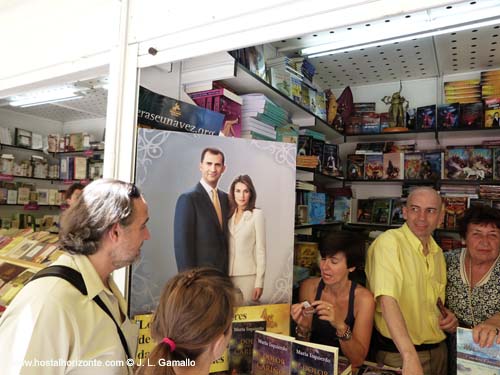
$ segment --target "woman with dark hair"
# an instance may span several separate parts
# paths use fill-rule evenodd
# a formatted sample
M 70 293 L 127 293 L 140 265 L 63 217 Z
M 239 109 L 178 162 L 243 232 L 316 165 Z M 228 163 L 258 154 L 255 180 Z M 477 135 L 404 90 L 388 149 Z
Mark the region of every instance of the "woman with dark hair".
M 344 232 L 331 232 L 321 239 L 319 245 L 321 256 L 320 265 L 321 277 L 308 279 L 301 284 L 299 294 L 300 303 L 292 305 L 291 315 L 296 324 L 296 337 L 301 340 L 339 347 L 341 353 L 348 358 L 354 368 L 360 366 L 368 353 L 373 323 L 375 303 L 372 293 L 367 289 L 350 280 L 349 275 L 362 265 L 364 258 L 364 240 L 354 233 Z
M 459 223 L 459 232 L 465 243 L 465 248 L 444 253 L 447 265 L 446 305 L 458 317 L 459 327 L 472 328 L 474 341 L 482 347 L 491 346 L 495 341 L 500 344 L 500 228 L 500 210 L 482 205 L 476 205 L 468 209 Z M 456 364 L 456 347 L 453 341 L 454 337 L 452 334 L 449 346 L 450 352 L 450 365 Z
M 158 343 L 151 352 L 148 358 L 148 362 L 138 369 L 137 375 L 157 375 L 208 374 L 211 363 L 222 355 L 228 344 L 231 337 L 231 325 L 234 313 L 236 293 L 230 279 L 220 271 L 210 268 L 199 268 L 181 272 L 168 282 L 163 290 L 151 324 L 151 331 L 153 339 Z
M 240 175 L 232 182 L 229 193 L 230 211 L 230 218 L 228 223 L 229 235 L 229 275 L 234 285 L 242 291 L 244 305 L 258 302 L 263 292 L 266 261 L 266 241 L 265 222 L 263 212 L 255 206 L 257 196 L 255 188 L 251 179 L 248 175 Z

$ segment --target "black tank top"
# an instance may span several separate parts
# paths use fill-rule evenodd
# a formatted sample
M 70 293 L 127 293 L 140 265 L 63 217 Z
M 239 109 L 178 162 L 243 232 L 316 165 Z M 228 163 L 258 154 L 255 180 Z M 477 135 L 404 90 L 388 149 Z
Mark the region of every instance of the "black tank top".
M 318 319 L 317 314 L 313 314 L 310 342 L 333 346 L 340 348 L 339 340 L 336 334 L 336 330 L 329 322 Z M 354 315 L 354 305 L 355 291 L 357 283 L 352 280 L 349 295 L 348 310 L 345 322 L 351 329 L 353 329 L 355 320 Z M 318 286 L 315 300 L 320 300 L 325 285 L 322 279 L 321 279 Z M 341 349 L 339 354 L 342 354 Z

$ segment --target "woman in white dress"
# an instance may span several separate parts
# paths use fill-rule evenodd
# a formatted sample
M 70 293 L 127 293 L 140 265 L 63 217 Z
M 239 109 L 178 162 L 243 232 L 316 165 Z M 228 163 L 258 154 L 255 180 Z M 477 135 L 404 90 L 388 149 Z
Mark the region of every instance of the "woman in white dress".
M 248 175 L 240 175 L 232 182 L 229 193 L 229 199 L 231 207 L 229 223 L 229 274 L 235 286 L 240 289 L 243 295 L 244 304 L 258 303 L 263 293 L 265 271 L 266 245 L 265 222 L 262 210 L 255 207 L 256 193 L 252 180 Z

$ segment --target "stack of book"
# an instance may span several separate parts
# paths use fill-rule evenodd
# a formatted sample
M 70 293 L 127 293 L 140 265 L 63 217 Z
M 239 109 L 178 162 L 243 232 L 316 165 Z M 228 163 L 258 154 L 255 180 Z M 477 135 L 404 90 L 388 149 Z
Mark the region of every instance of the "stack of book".
M 277 127 L 283 127 L 289 124 L 289 115 L 287 111 L 274 103 L 263 94 L 250 94 L 242 95 L 243 102 L 242 109 L 242 137 L 245 138 L 271 140 L 276 140 L 277 133 L 276 130 Z
M 302 85 L 303 77 L 302 73 L 297 71 L 293 62 L 285 56 L 275 58 L 266 60 L 266 67 L 271 85 L 280 91 L 285 95 L 297 103 L 301 103 L 302 99 Z
M 465 80 L 449 82 L 445 82 L 444 85 L 445 97 L 446 103 L 473 103 L 481 101 L 481 87 L 479 79 L 472 79 L 470 80 Z
M 221 134 L 227 137 L 240 137 L 241 133 L 242 107 L 243 101 L 242 97 L 237 95 L 231 91 L 214 83 L 214 89 L 194 92 L 190 92 L 189 95 L 198 106 L 220 113 L 224 115 L 224 123 Z
M 62 253 L 57 243 L 58 239 L 57 235 L 46 232 L 34 232 L 30 229 L 19 230 L 15 229 L 7 230 L 3 228 L 0 232 L 0 316 L 6 307 L 23 287 L 37 271 L 56 260 Z
M 491 71 L 487 71 L 481 72 L 481 95 L 483 100 L 496 98 L 500 98 L 500 70 L 495 70 Z

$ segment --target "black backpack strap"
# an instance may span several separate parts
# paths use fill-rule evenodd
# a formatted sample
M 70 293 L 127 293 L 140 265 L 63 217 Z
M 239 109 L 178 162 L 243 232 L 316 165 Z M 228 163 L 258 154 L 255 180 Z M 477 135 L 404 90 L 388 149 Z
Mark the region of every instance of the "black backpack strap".
M 113 317 L 112 314 L 104 303 L 98 295 L 96 295 L 93 299 L 99 306 L 113 321 L 115 325 L 120 338 L 120 340 L 129 360 L 130 359 L 132 358 L 129 351 L 127 342 L 124 336 L 120 327 Z
M 66 266 L 58 265 L 53 265 L 43 269 L 35 274 L 30 281 L 32 281 L 39 278 L 52 276 L 61 278 L 67 281 L 80 291 L 84 295 L 88 295 L 87 290 L 82 276 L 79 272 L 72 268 Z
M 43 269 L 35 274 L 30 280 L 31 281 L 45 277 L 59 277 L 69 282 L 84 295 L 88 295 L 88 293 L 81 273 L 70 267 L 59 265 L 53 265 Z M 93 299 L 96 304 L 109 316 L 115 325 L 123 347 L 128 359 L 132 359 L 127 342 L 120 327 L 113 317 L 110 311 L 99 296 L 97 294 Z

